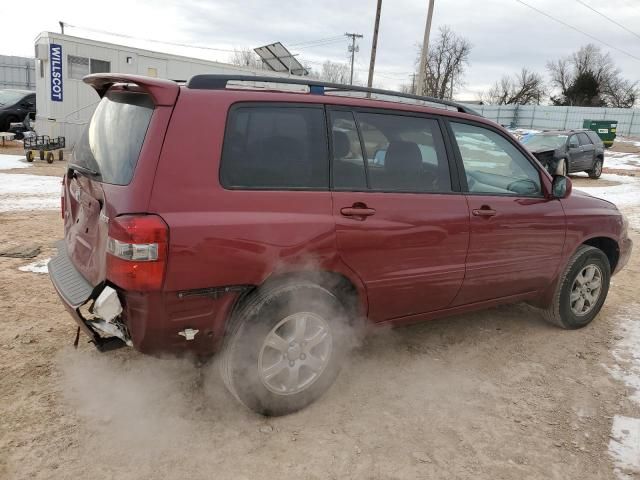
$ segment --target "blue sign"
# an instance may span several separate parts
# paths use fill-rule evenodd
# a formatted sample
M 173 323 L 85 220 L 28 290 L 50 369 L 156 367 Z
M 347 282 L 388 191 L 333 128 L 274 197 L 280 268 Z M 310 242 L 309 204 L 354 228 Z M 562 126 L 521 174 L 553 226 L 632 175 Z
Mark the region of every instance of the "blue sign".
M 51 85 L 51 101 L 62 102 L 63 100 L 63 83 L 62 64 L 63 60 L 62 51 L 62 46 L 57 44 L 52 43 L 50 46 L 50 53 L 49 57 L 50 61 Z

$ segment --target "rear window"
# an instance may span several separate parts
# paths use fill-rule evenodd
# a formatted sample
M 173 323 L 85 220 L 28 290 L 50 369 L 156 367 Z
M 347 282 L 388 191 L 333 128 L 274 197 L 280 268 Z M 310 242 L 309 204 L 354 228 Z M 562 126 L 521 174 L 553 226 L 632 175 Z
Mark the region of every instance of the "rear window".
M 132 179 L 153 111 L 154 106 L 151 97 L 147 94 L 131 92 L 110 92 L 99 103 L 90 122 L 74 149 L 74 164 L 96 172 L 95 179 L 105 183 L 120 185 L 127 185 Z
M 267 189 L 329 189 L 329 177 L 328 152 L 323 109 L 315 107 L 243 106 L 231 110 L 227 128 L 221 164 L 220 177 L 222 185 L 228 188 Z
M 596 133 L 592 131 L 585 132 L 591 140 L 595 145 L 601 145 L 602 143 L 601 139 L 600 138 Z

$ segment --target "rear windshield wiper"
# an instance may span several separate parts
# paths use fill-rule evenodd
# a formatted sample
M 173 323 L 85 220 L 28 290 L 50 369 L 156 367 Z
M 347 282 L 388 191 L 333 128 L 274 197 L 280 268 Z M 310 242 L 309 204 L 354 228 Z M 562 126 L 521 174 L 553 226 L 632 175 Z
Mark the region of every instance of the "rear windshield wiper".
M 69 164 L 68 167 L 74 171 L 78 171 L 84 174 L 94 176 L 94 177 L 101 176 L 100 172 L 96 171 L 87 167 L 81 166 L 74 164 Z

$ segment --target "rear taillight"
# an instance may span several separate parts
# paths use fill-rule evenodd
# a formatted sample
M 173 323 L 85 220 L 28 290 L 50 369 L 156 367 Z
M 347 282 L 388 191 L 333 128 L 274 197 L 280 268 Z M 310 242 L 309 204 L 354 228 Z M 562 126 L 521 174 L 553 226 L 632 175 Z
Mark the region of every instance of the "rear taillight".
M 107 279 L 124 290 L 139 291 L 159 290 L 162 286 L 166 266 L 168 242 L 168 225 L 157 215 L 126 215 L 114 218 L 109 223 L 109 233 L 107 247 Z

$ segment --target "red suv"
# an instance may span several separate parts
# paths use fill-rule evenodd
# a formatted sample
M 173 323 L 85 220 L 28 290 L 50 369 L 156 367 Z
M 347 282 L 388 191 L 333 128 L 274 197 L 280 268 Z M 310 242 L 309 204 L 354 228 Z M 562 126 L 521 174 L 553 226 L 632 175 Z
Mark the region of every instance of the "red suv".
M 371 323 L 399 325 L 480 309 L 504 303 L 526 301 L 541 308 L 547 319 L 563 328 L 580 328 L 592 321 L 605 302 L 611 275 L 625 266 L 631 251 L 625 218 L 613 204 L 572 190 L 569 178 L 551 175 L 505 129 L 452 102 L 416 97 L 419 102 L 401 103 L 399 93 L 302 80 L 196 75 L 184 87 L 172 81 L 117 74 L 97 74 L 84 79 L 103 97 L 76 148 L 63 182 L 62 213 L 66 235 L 48 269 L 55 288 L 80 328 L 101 351 L 127 344 L 144 353 L 182 352 L 208 355 L 222 348 L 222 374 L 229 389 L 245 406 L 263 414 L 278 415 L 298 410 L 322 394 L 335 379 L 357 319 L 367 318 Z M 377 100 L 346 94 L 348 90 L 384 96 Z

